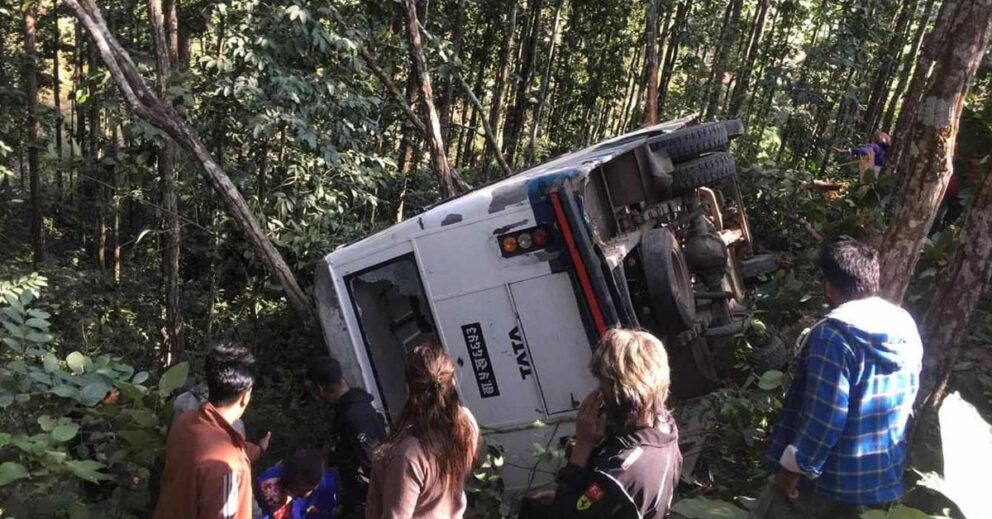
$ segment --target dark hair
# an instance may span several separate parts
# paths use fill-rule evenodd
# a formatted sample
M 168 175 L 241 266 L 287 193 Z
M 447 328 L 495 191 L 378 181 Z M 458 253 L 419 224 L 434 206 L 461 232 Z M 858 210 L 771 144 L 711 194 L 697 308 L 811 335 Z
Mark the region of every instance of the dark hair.
M 825 279 L 846 298 L 859 299 L 870 297 L 878 293 L 880 273 L 878 251 L 873 247 L 855 240 L 843 240 L 828 244 L 821 250 L 820 263 Z
M 315 359 L 309 366 L 307 370 L 306 376 L 309 381 L 314 384 L 321 387 L 330 388 L 338 386 L 343 378 L 343 372 L 340 363 L 332 357 L 324 356 Z
M 319 450 L 310 448 L 300 448 L 295 451 L 293 455 L 286 460 L 283 466 L 283 474 L 280 481 L 284 489 L 296 490 L 301 489 L 309 490 L 318 486 L 325 472 L 325 466 L 322 454 Z
M 254 359 L 250 352 L 243 346 L 231 343 L 224 343 L 214 347 L 206 357 L 205 368 L 208 390 L 208 399 L 212 404 L 222 406 L 231 404 L 254 386 L 254 377 L 252 371 Z
M 478 434 L 470 416 L 463 408 L 455 384 L 455 367 L 451 357 L 435 344 L 417 346 L 407 356 L 406 378 L 408 389 L 407 399 L 391 436 L 381 447 L 388 450 L 407 434 L 414 436 L 429 455 L 441 478 L 447 480 L 448 491 L 459 493 L 463 491 L 464 481 L 476 458 L 479 441 Z

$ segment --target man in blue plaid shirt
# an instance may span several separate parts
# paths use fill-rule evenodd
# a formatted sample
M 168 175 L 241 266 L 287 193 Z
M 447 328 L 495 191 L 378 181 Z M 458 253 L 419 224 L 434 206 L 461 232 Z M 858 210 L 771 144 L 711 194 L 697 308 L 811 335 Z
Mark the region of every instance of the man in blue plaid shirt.
M 803 340 L 794 380 L 789 389 L 768 446 L 767 461 L 776 478 L 759 499 L 751 514 L 754 518 L 858 518 L 865 508 L 881 506 L 898 500 L 904 492 L 903 475 L 906 452 L 906 428 L 916 396 L 922 357 L 922 346 L 915 322 L 906 311 L 878 297 L 879 267 L 877 250 L 854 240 L 836 242 L 825 247 L 820 258 L 825 281 L 826 298 L 833 310 L 810 330 Z

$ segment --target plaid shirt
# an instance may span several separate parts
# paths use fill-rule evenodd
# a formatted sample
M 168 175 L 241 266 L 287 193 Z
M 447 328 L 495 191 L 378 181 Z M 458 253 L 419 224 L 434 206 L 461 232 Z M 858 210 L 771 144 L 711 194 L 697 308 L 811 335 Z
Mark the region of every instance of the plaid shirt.
M 769 470 L 778 471 L 785 464 L 789 469 L 805 473 L 799 489 L 831 500 L 856 505 L 872 505 L 893 501 L 901 497 L 904 491 L 902 480 L 906 453 L 905 431 L 918 388 L 922 348 L 915 324 L 906 312 L 894 306 L 873 298 L 859 301 L 840 313 L 841 319 L 828 317 L 813 328 L 801 353 L 794 380 L 787 394 L 767 450 Z M 881 310 L 881 315 L 871 316 L 873 310 Z M 856 322 L 841 320 L 846 315 Z

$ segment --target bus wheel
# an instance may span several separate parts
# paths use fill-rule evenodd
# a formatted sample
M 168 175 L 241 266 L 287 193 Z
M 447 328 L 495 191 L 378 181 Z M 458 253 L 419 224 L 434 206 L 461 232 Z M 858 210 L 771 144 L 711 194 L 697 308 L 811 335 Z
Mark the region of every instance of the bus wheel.
M 656 228 L 648 230 L 643 236 L 640 247 L 653 320 L 658 328 L 657 332 L 664 335 L 673 335 L 691 329 L 694 323 L 696 311 L 694 294 L 688 268 L 681 247 L 673 233 L 666 228 Z

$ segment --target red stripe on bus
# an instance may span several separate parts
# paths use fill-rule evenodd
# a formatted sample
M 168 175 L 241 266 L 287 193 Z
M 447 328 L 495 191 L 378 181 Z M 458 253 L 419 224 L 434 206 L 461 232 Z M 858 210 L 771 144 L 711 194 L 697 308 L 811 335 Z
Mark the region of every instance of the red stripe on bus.
M 601 336 L 605 334 L 607 330 L 606 323 L 598 304 L 588 273 L 579 253 L 568 221 L 564 213 L 556 187 L 550 194 L 551 199 L 556 218 L 560 226 L 582 290 L 587 301 L 597 333 Z

